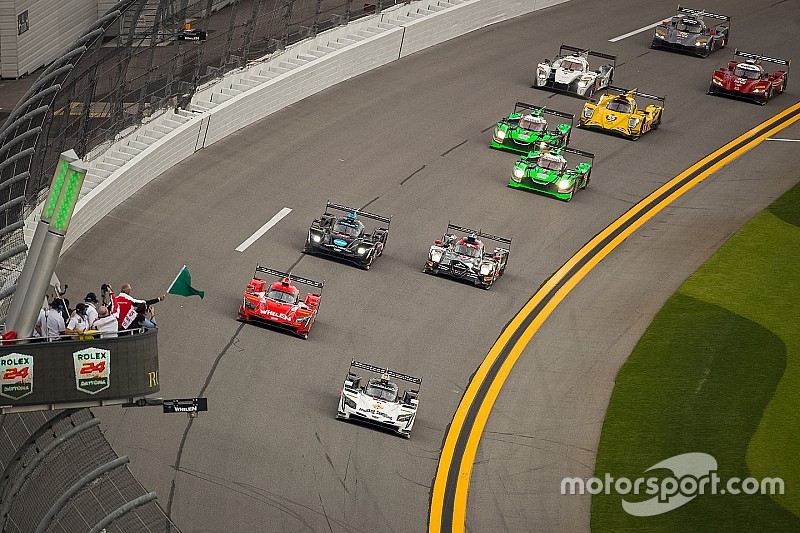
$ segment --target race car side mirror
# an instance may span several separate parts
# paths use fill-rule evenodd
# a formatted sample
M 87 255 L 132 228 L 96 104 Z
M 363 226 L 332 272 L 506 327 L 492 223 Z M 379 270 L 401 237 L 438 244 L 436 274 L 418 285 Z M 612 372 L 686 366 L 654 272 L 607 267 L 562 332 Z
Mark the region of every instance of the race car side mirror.
M 353 382 L 348 380 L 349 381 L 345 381 L 344 384 L 345 388 L 352 388 L 353 386 Z
M 442 240 L 438 239 L 434 241 L 436 245 L 442 245 Z
M 418 405 L 418 400 L 416 399 L 411 399 L 410 402 L 411 405 L 416 406 Z
M 501 260 L 501 256 L 497 255 L 495 255 L 494 258 L 496 261 L 500 261 Z
M 715 30 L 713 29 L 711 29 L 709 33 L 709 34 L 713 36 L 714 34 L 715 36 Z

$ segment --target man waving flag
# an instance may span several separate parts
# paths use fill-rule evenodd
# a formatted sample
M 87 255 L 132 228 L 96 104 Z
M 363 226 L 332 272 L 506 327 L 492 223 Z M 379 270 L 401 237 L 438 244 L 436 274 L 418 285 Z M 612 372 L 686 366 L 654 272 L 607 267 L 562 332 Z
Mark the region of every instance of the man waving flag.
M 186 266 L 184 265 L 167 291 L 168 293 L 187 297 L 194 295 L 198 295 L 202 300 L 204 297 L 204 291 L 198 290 L 191 286 L 191 276 Z

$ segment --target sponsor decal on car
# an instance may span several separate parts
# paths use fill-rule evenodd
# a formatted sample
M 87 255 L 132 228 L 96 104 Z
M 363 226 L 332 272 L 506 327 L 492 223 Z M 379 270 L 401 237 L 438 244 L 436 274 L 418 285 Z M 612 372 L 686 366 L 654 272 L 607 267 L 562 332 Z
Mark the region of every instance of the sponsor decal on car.
M 6 356 L 0 357 L 0 372 L 3 376 L 0 380 L 0 396 L 16 400 L 32 394 L 34 374 L 33 375 L 34 360 L 33 356 L 17 353 L 13 353 Z
M 340 239 L 334 239 L 333 242 L 336 246 L 342 247 L 346 247 L 347 245 L 347 241 Z
M 278 319 L 289 321 L 291 320 L 291 317 L 285 313 L 278 313 L 278 312 L 267 309 L 266 312 L 267 316 Z

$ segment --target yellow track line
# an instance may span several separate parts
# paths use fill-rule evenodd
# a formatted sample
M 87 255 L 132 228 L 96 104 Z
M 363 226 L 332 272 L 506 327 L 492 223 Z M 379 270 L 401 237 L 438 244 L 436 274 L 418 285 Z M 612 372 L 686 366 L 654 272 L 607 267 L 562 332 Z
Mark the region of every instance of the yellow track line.
M 553 288 L 558 285 L 575 265 L 589 254 L 593 248 L 636 215 L 642 214 L 596 254 L 563 285 L 534 319 L 515 344 L 489 388 L 470 432 L 466 448 L 460 461 L 452 521 L 452 532 L 464 532 L 467 496 L 472 468 L 482 433 L 494 403 L 508 375 L 524 349 L 541 325 L 557 306 L 587 273 L 637 229 L 683 194 L 715 172 L 777 132 L 800 120 L 800 115 L 769 129 L 711 166 L 645 212 L 641 213 L 649 203 L 697 170 L 710 162 L 741 141 L 799 109 L 798 103 L 755 127 L 712 153 L 660 187 L 613 222 L 585 245 L 547 281 L 515 316 L 494 344 L 471 381 L 454 416 L 445 441 L 437 470 L 431 502 L 429 533 L 439 533 L 441 524 L 447 477 L 454 459 L 455 447 L 468 413 L 486 376 L 503 349 L 528 316 Z

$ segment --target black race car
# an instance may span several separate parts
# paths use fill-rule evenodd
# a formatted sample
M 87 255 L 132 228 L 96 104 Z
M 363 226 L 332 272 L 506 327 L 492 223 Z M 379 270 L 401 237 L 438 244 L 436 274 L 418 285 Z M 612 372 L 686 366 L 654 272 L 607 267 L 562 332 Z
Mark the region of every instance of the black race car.
M 319 218 L 313 221 L 309 230 L 304 249 L 304 253 L 318 253 L 338 257 L 355 263 L 368 271 L 376 257 L 382 255 L 388 234 L 391 217 L 384 216 L 337 204 L 327 201 L 325 213 Z M 372 219 L 382 223 L 387 227 L 376 227 L 369 234 L 360 218 Z M 339 211 L 346 214 L 342 216 L 337 216 L 329 211 Z
M 712 51 L 724 48 L 729 40 L 731 20 L 729 16 L 712 13 L 701 10 L 684 8 L 678 5 L 677 14 L 670 19 L 664 21 L 655 28 L 650 48 L 659 48 L 687 52 L 702 57 L 708 57 Z M 705 18 L 714 19 L 715 27 L 707 25 Z

